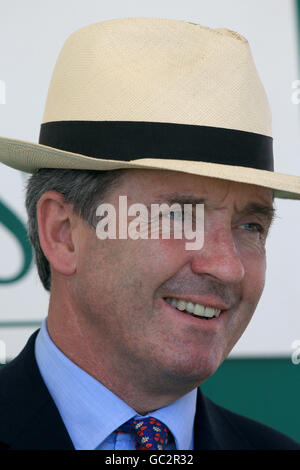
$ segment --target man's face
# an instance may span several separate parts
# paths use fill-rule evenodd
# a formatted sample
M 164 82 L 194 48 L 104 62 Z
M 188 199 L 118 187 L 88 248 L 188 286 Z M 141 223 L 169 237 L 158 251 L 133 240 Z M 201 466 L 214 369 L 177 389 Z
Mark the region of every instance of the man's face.
M 153 389 L 162 390 L 180 382 L 196 386 L 212 374 L 227 356 L 244 331 L 254 312 L 264 287 L 266 263 L 265 256 L 265 239 L 269 228 L 272 205 L 272 191 L 266 188 L 170 171 L 129 170 L 119 186 L 105 201 L 114 205 L 118 214 L 119 195 L 127 195 L 128 206 L 134 203 L 150 204 L 168 202 L 167 197 L 160 195 L 190 196 L 196 200 L 204 200 L 205 214 L 204 247 L 200 250 L 185 250 L 186 238 L 122 240 L 115 239 L 99 240 L 94 229 L 82 223 L 73 292 L 78 315 L 90 342 L 99 353 L 99 361 L 111 361 L 115 373 L 139 374 L 141 383 L 150 383 Z M 167 303 L 166 298 L 182 299 L 221 310 L 219 317 L 206 320 L 177 309 Z

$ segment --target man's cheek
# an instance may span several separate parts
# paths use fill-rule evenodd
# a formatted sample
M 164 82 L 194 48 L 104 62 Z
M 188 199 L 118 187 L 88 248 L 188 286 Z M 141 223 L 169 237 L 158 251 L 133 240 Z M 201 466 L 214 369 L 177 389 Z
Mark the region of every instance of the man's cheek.
M 224 359 L 228 356 L 232 349 L 236 344 L 244 333 L 255 311 L 256 306 L 253 302 L 249 302 L 249 303 L 244 300 L 237 309 L 234 313 L 231 319 L 228 323 L 227 328 L 227 346 L 224 350 L 224 354 L 223 355 Z
M 260 299 L 264 289 L 265 285 L 265 272 L 266 274 L 265 266 L 261 266 L 261 268 L 255 270 L 255 274 L 251 283 L 249 283 L 250 299 L 256 307 Z
M 265 285 L 266 269 L 266 261 L 265 250 L 255 250 L 251 253 L 243 253 L 242 261 L 244 268 L 245 272 L 243 282 L 243 289 L 244 295 L 248 300 L 253 302 L 257 302 L 262 294 Z

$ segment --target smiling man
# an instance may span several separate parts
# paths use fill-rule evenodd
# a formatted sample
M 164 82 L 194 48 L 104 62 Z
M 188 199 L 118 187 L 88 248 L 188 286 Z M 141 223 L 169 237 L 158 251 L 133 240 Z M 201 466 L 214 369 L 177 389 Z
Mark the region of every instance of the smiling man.
M 273 197 L 300 198 L 300 178 L 274 172 L 269 107 L 254 65 L 247 40 L 237 33 L 224 29 L 213 30 L 193 23 L 155 18 L 129 18 L 98 23 L 82 28 L 68 38 L 58 59 L 50 87 L 39 144 L 0 138 L 0 161 L 32 174 L 27 186 L 26 203 L 30 239 L 34 248 L 38 272 L 43 285 L 50 293 L 49 310 L 41 329 L 33 334 L 19 356 L 0 371 L 0 446 L 7 449 L 191 450 L 200 449 L 300 449 L 300 445 L 275 430 L 219 407 L 202 394 L 200 385 L 216 371 L 244 332 L 256 308 L 264 288 L 266 269 L 265 245 L 274 214 Z M 129 205 L 175 204 L 179 206 L 204 204 L 203 243 L 198 249 L 187 249 L 185 236 L 153 237 L 120 237 L 98 239 L 99 203 L 110 204 L 120 216 L 120 196 L 126 196 Z M 174 222 L 178 224 L 175 211 L 168 213 Z M 151 218 L 144 228 L 150 232 Z
M 81 368 L 93 376 L 141 414 L 166 406 L 199 385 L 213 373 L 227 356 L 245 329 L 253 314 L 263 289 L 265 276 L 265 241 L 271 221 L 272 207 L 272 191 L 266 188 L 186 174 L 149 170 L 125 170 L 122 181 L 106 200 L 116 206 L 118 194 L 126 194 L 130 200 L 148 204 L 161 192 L 166 191 L 180 201 L 177 193 L 205 201 L 205 246 L 198 251 L 184 249 L 185 239 L 108 240 L 98 241 L 94 228 L 72 212 L 59 193 L 51 191 L 43 194 L 39 201 L 38 209 L 41 247 L 53 270 L 48 325 L 49 334 L 56 345 Z M 214 308 L 215 316 L 209 319 L 188 312 L 184 303 Z M 178 302 L 176 306 L 171 305 L 173 299 Z

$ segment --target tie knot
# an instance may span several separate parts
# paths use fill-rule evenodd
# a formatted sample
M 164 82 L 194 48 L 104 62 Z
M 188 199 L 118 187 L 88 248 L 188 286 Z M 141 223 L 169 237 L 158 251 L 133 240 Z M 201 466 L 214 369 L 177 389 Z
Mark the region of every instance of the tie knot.
M 146 418 L 138 419 L 133 419 L 128 421 L 118 428 L 117 432 L 133 433 L 135 438 L 135 444 L 136 450 L 164 450 L 170 440 L 171 434 L 168 428 L 160 421 L 153 417 Z

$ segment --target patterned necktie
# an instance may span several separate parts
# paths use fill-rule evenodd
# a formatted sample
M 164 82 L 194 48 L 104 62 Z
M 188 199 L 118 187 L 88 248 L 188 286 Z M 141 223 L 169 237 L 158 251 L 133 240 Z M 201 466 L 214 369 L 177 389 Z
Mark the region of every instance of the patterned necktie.
M 171 437 L 171 434 L 168 428 L 161 422 L 157 420 L 153 417 L 147 417 L 149 418 L 136 419 L 128 421 L 118 428 L 117 431 L 119 433 L 133 433 L 135 438 L 135 446 L 136 450 L 164 450 L 169 441 Z

